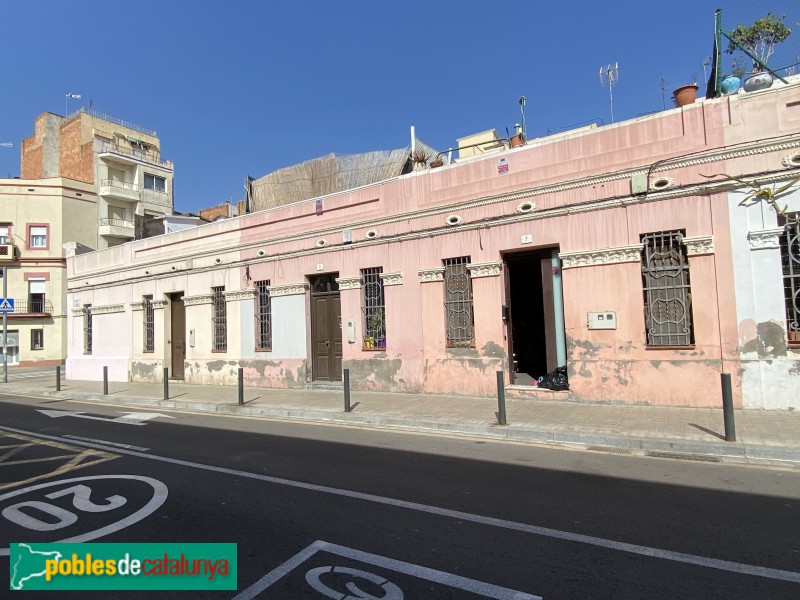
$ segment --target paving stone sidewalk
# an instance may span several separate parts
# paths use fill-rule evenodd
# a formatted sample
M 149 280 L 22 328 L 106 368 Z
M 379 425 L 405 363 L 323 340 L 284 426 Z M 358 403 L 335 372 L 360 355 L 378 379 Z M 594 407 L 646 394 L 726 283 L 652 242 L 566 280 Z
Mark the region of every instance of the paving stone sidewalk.
M 507 426 L 500 426 L 497 421 L 498 399 L 442 395 L 359 392 L 351 392 L 351 412 L 344 413 L 343 390 L 294 390 L 244 387 L 242 406 L 238 405 L 238 388 L 229 386 L 206 386 L 170 383 L 168 400 L 164 400 L 163 384 L 109 382 L 108 395 L 103 395 L 102 381 L 61 380 L 61 391 L 57 392 L 54 377 L 0 382 L 0 391 L 115 404 L 123 406 L 173 409 L 297 420 L 331 422 L 355 426 L 378 427 L 466 435 L 523 442 L 580 446 L 594 450 L 657 456 L 674 456 L 698 460 L 763 462 L 800 467 L 800 413 L 792 411 L 735 410 L 736 442 L 724 442 L 723 409 L 711 409 L 578 403 L 552 400 L 506 399 Z

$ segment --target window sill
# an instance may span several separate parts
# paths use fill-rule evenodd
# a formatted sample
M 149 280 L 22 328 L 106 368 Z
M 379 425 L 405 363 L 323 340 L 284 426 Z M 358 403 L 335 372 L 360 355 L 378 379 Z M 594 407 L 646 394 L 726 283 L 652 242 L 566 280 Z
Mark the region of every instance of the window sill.
M 228 352 L 227 349 L 221 350 L 213 350 L 212 348 L 211 352 L 213 353 L 224 354 Z
M 645 346 L 645 350 L 693 350 L 697 347 L 693 344 L 692 345 L 678 346 L 680 345 L 664 346 L 653 346 L 649 345 Z
M 253 350 L 256 352 L 272 352 L 272 347 L 257 347 Z
M 372 347 L 370 348 L 362 347 L 361 351 L 368 352 L 379 352 L 386 351 L 386 347 Z

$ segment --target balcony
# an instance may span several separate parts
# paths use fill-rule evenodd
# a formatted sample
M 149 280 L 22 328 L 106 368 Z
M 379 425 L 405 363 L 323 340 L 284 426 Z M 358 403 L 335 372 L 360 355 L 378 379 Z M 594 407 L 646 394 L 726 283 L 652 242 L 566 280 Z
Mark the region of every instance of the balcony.
M 0 238 L 0 262 L 4 263 L 7 262 L 11 262 L 16 260 L 16 256 L 15 247 L 13 244 L 7 242 L 5 238 Z
M 98 230 L 100 235 L 108 237 L 132 239 L 135 237 L 135 222 L 126 220 L 110 218 L 101 218 Z
M 53 306 L 51 301 L 43 298 L 36 298 L 28 300 L 15 300 L 14 311 L 7 313 L 8 318 L 46 318 L 51 316 L 53 312 Z
M 100 158 L 105 159 L 112 159 L 118 162 L 133 165 L 144 163 L 153 164 L 169 170 L 173 170 L 173 161 L 161 160 L 159 152 L 151 149 L 140 149 L 118 143 L 103 141 L 99 151 Z
M 103 197 L 110 199 L 132 202 L 138 202 L 140 198 L 139 185 L 115 180 L 104 179 L 100 181 L 99 194 Z

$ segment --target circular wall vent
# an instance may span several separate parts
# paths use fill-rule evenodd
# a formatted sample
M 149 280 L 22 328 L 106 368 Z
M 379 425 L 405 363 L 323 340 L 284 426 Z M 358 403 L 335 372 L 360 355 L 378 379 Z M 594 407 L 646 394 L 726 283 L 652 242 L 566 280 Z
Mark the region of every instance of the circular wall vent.
M 266 254 L 267 253 L 263 250 L 259 250 L 257 253 L 257 256 L 262 257 L 264 257 Z
M 373 229 L 370 230 L 368 230 L 365 234 L 365 238 L 368 239 L 374 239 L 380 236 L 377 230 Z
M 215 264 L 220 264 L 222 261 L 222 259 L 220 258 L 216 258 L 215 260 Z
M 650 189 L 656 191 L 667 189 L 673 187 L 674 183 L 673 179 L 669 177 L 659 177 L 652 181 Z
M 527 213 L 533 211 L 536 207 L 535 203 L 529 202 L 523 202 L 518 204 L 516 208 L 516 212 L 521 213 Z
M 454 214 L 447 217 L 446 222 L 447 226 L 452 226 L 460 224 L 462 221 L 462 217 Z
M 316 243 L 316 247 L 320 247 L 318 248 L 324 247 L 328 245 L 328 242 L 324 239 L 318 239 Z
M 783 162 L 784 166 L 791 168 L 792 167 L 796 167 L 800 166 L 800 152 L 794 152 L 784 157 Z

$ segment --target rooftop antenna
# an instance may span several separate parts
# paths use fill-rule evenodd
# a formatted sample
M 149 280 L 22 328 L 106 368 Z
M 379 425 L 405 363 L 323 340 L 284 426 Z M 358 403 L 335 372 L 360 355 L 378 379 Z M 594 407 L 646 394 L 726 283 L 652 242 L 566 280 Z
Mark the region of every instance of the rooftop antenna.
M 667 81 L 663 75 L 660 79 L 659 84 L 661 89 L 662 97 L 662 105 L 664 110 L 666 110 L 665 95 L 665 87 L 667 83 Z
M 702 64 L 704 75 L 704 81 L 707 85 L 708 80 L 708 76 L 707 69 L 711 67 L 712 61 L 711 57 L 705 57 L 701 64 Z
M 601 66 L 599 73 L 600 84 L 603 86 L 608 83 L 610 98 L 611 118 L 611 122 L 614 123 L 613 102 L 613 85 L 618 82 L 619 76 L 618 63 L 616 62 L 613 64 L 609 64 L 605 66 Z
M 526 99 L 524 95 L 519 98 L 519 102 L 521 109 L 521 113 L 522 133 L 523 139 L 527 139 L 526 132 L 525 109 Z

